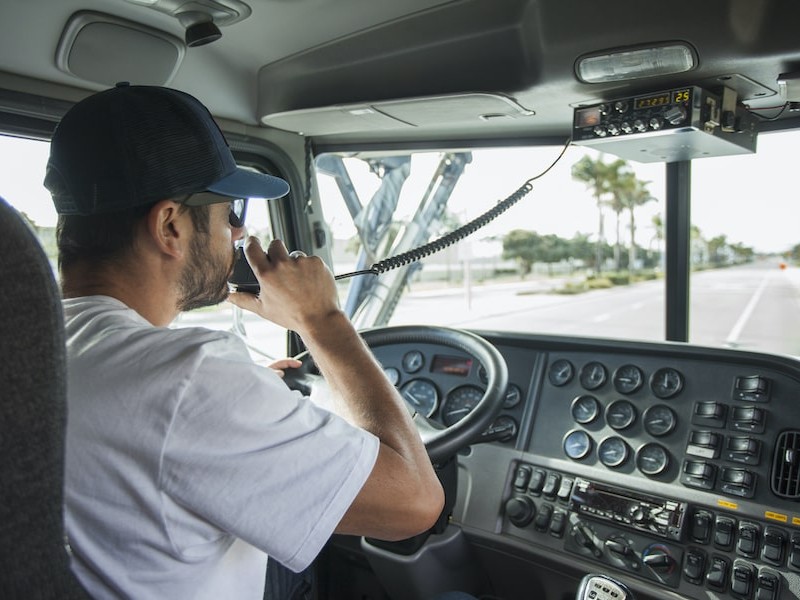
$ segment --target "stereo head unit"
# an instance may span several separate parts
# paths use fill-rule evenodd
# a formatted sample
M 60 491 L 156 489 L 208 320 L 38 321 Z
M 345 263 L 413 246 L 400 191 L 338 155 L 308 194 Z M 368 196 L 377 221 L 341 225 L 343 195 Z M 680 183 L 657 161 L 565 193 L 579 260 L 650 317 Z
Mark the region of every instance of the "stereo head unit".
M 636 530 L 656 535 L 666 539 L 680 540 L 687 517 L 687 503 L 629 491 L 579 478 L 576 478 L 568 507 L 581 515 L 607 521 Z
M 752 153 L 756 151 L 757 119 L 736 101 L 736 92 L 725 87 L 721 96 L 695 86 L 688 86 L 643 95 L 628 97 L 576 108 L 573 115 L 573 144 L 588 146 L 637 162 L 674 162 L 705 157 Z

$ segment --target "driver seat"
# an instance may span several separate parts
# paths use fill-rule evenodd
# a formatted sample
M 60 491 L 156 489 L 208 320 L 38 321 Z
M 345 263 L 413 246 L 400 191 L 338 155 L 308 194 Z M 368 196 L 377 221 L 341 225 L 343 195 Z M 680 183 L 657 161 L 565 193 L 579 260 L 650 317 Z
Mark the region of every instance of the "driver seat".
M 63 492 L 66 409 L 66 380 L 65 343 L 60 296 L 50 263 L 30 228 L 16 211 L 0 197 L 0 364 L 0 597 L 11 599 L 69 600 L 89 598 L 70 569 L 63 519 Z

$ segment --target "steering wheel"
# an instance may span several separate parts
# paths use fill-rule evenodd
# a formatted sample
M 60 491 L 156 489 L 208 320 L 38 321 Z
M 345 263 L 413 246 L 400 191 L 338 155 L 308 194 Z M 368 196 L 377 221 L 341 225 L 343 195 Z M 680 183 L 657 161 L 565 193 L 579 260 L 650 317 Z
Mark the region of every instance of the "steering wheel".
M 485 393 L 471 412 L 451 426 L 445 427 L 412 410 L 412 418 L 419 431 L 431 460 L 435 464 L 441 464 L 461 449 L 476 441 L 491 424 L 501 409 L 504 401 L 508 380 L 507 366 L 503 357 L 497 349 L 482 337 L 466 331 L 435 326 L 419 326 L 415 325 L 369 329 L 358 332 L 370 348 L 402 343 L 438 344 L 462 351 L 476 358 L 484 368 L 487 380 Z M 298 369 L 286 369 L 285 381 L 289 387 L 308 394 L 316 381 L 322 377 L 312 372 L 313 360 L 308 352 L 304 352 L 295 357 L 303 363 Z

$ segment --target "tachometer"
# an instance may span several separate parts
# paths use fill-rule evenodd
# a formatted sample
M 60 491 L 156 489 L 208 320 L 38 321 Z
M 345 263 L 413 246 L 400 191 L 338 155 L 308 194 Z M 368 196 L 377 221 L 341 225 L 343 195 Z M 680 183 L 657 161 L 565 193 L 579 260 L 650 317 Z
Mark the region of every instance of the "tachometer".
M 456 388 L 448 393 L 444 401 L 441 412 L 441 417 L 443 422 L 446 426 L 450 426 L 458 422 L 473 410 L 483 397 L 485 392 L 482 389 L 472 385 L 466 385 Z
M 437 407 L 439 396 L 437 388 L 431 381 L 424 379 L 415 379 L 406 383 L 400 390 L 401 394 L 404 399 L 415 411 L 428 417 L 432 415 Z

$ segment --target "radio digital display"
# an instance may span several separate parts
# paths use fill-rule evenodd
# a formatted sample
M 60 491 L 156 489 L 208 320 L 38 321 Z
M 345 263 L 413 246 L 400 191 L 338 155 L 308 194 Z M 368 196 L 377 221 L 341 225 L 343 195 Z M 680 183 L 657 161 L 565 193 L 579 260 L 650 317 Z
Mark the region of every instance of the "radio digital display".
M 681 104 L 689 101 L 691 96 L 691 90 L 688 88 L 653 95 L 638 97 L 634 99 L 634 109 L 642 109 L 674 104 Z

